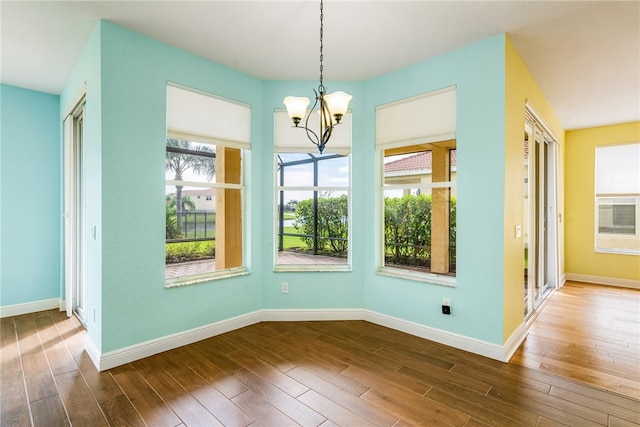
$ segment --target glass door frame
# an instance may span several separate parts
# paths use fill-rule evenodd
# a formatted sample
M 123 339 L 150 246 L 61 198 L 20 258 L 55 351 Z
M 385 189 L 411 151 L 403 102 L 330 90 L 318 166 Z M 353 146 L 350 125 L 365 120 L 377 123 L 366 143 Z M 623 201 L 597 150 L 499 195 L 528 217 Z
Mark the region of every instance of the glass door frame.
M 527 109 L 525 128 L 525 145 L 525 165 L 526 169 L 524 219 L 525 234 L 524 238 L 525 252 L 524 300 L 525 318 L 529 318 L 542 303 L 551 290 L 559 288 L 559 242 L 557 206 L 557 178 L 558 174 L 557 163 L 558 143 L 541 121 L 537 119 L 531 111 Z

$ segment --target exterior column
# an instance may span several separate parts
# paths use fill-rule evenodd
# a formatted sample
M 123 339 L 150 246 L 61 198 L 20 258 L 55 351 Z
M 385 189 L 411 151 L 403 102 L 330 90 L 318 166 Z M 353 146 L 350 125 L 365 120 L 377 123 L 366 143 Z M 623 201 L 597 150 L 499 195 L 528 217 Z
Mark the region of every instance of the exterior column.
M 449 251 L 450 203 L 450 188 L 432 188 L 431 217 L 431 273 L 449 273 Z M 446 182 L 450 180 L 450 160 L 449 149 L 434 146 L 432 150 L 432 183 Z
M 216 193 L 216 223 L 215 269 L 220 270 L 242 266 L 242 200 L 241 189 L 223 189 L 217 188 Z M 216 151 L 216 182 L 220 183 L 235 184 L 241 184 L 241 150 L 236 148 L 218 147 Z

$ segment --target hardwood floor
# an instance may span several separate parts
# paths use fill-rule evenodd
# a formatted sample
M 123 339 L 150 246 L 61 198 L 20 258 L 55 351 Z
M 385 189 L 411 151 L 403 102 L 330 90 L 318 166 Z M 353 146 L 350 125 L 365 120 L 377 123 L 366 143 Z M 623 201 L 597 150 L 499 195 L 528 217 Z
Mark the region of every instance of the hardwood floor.
M 530 367 L 597 387 L 613 392 L 640 399 L 640 291 L 629 290 L 605 286 L 589 285 L 573 282 L 567 282 L 560 292 L 556 293 L 539 314 L 529 330 L 529 334 L 512 359 L 511 363 Z
M 83 350 L 84 331 L 75 318 L 69 319 L 54 310 L 0 320 L 1 426 L 246 426 L 467 426 L 640 426 L 640 350 L 640 291 L 569 283 L 555 294 L 533 324 L 529 336 L 508 365 L 362 321 L 304 322 L 264 322 L 99 373 Z

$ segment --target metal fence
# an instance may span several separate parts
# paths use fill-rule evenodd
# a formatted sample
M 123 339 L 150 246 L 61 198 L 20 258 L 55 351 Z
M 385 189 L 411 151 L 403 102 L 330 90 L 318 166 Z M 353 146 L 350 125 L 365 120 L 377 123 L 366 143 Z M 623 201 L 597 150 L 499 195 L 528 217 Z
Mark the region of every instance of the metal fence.
M 168 243 L 182 242 L 215 240 L 215 227 L 216 215 L 215 211 L 201 210 L 191 210 L 189 211 L 184 211 L 177 215 L 178 225 L 182 232 L 182 237 L 175 239 L 167 239 Z

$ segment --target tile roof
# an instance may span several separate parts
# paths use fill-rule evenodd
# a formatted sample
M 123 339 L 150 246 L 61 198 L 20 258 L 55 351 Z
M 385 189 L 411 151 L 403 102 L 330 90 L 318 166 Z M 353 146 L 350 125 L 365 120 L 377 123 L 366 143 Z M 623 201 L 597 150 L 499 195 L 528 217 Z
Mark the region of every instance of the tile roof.
M 394 172 L 425 169 L 432 170 L 432 155 L 431 151 L 425 151 L 413 155 L 389 162 L 385 164 L 385 172 Z M 451 150 L 451 166 L 456 166 L 457 157 L 456 150 Z

